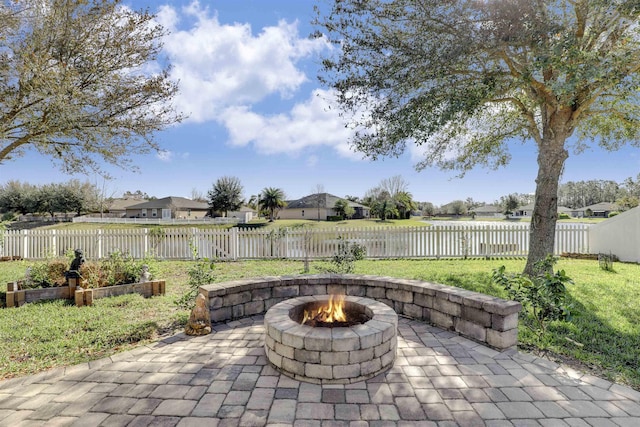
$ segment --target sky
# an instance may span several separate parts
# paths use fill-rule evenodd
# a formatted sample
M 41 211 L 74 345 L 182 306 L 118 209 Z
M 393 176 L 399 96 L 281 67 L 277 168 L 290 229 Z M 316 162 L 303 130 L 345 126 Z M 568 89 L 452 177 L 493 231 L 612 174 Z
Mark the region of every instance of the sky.
M 157 14 L 157 20 L 171 32 L 164 41 L 163 55 L 172 63 L 171 77 L 179 82 L 180 92 L 175 101 L 176 108 L 188 116 L 187 120 L 154 135 L 163 151 L 133 158 L 139 171 L 133 172 L 114 167 L 104 167 L 113 179 L 106 180 L 98 175 L 64 175 L 50 159 L 34 152 L 0 165 L 0 183 L 15 179 L 37 185 L 66 181 L 75 178 L 95 184 L 108 196 L 119 197 L 125 192 L 138 190 L 159 198 L 170 196 L 190 197 L 194 192 L 205 195 L 219 177 L 228 176 L 240 178 L 246 199 L 267 187 L 280 187 L 289 200 L 297 199 L 316 192 L 318 188 L 338 196 L 362 196 L 384 179 L 400 175 L 409 185 L 408 190 L 416 201 L 430 202 L 438 206 L 459 199 L 491 203 L 510 193 L 534 193 L 537 168 L 535 143 L 517 141 L 510 145 L 511 161 L 507 167 L 496 170 L 477 168 L 458 179 L 457 173 L 433 168 L 416 171 L 414 165 L 420 160 L 419 150 L 411 148 L 398 158 L 371 161 L 349 148 L 349 134 L 335 109 L 330 108 L 330 93 L 317 79 L 320 59 L 332 49 L 322 40 L 308 38 L 312 31 L 313 5 L 324 0 L 222 0 L 180 1 L 124 0 L 123 4 L 137 10 L 146 8 Z M 595 179 L 622 181 L 640 173 L 640 149 L 627 146 L 615 153 L 594 147 L 578 155 L 572 153 L 566 163 L 561 182 Z

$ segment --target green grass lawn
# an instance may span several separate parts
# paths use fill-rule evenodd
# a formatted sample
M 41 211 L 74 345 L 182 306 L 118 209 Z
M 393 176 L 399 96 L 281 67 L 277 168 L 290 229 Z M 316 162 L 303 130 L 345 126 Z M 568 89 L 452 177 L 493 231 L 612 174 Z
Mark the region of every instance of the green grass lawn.
M 167 283 L 167 295 L 148 299 L 133 295 L 97 300 L 93 306 L 78 308 L 64 301 L 44 302 L 13 309 L 0 309 L 0 378 L 6 378 L 96 359 L 152 341 L 161 336 L 181 330 L 188 317 L 188 311 L 177 308 L 173 301 L 186 290 L 187 269 L 191 264 L 186 261 L 164 261 L 158 263 L 159 274 Z M 597 261 L 562 259 L 556 267 L 565 270 L 575 283 L 568 288 L 574 307 L 574 315 L 570 322 L 553 322 L 543 348 L 550 356 L 577 363 L 584 369 L 592 369 L 594 374 L 640 389 L 640 265 L 614 263 L 615 272 L 605 272 L 599 268 Z M 504 264 L 509 272 L 520 272 L 524 265 L 523 259 L 471 260 L 365 260 L 356 263 L 356 273 L 411 278 L 446 284 L 503 297 L 503 290 L 495 286 L 490 279 L 492 270 Z M 217 263 L 215 271 L 219 281 L 268 275 L 303 274 L 303 262 L 275 260 Z M 0 298 L 4 299 L 5 283 L 19 278 L 27 267 L 24 261 L 0 262 Z M 519 338 L 522 349 L 540 354 L 533 335 L 521 325 Z M 311 263 L 311 273 L 325 266 L 325 262 Z

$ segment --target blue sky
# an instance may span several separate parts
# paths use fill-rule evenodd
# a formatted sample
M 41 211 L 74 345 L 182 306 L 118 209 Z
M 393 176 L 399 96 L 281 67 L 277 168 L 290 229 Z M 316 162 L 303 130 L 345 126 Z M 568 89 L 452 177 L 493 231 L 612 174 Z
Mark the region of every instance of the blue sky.
M 155 135 L 164 152 L 135 158 L 140 170 L 135 173 L 107 167 L 113 179 L 105 182 L 100 176 L 71 176 L 62 174 L 49 159 L 32 152 L 22 157 L 0 165 L 0 182 L 15 179 L 35 184 L 58 182 L 76 178 L 98 184 L 108 195 L 119 196 L 126 191 L 140 190 L 156 197 L 175 196 L 190 197 L 193 190 L 205 194 L 220 176 L 237 176 L 243 184 L 245 197 L 259 193 L 264 187 L 280 187 L 291 200 L 313 193 L 319 184 L 328 192 L 340 196 L 351 195 L 362 196 L 383 179 L 399 175 L 409 183 L 409 190 L 417 201 L 428 201 L 438 205 L 469 197 L 489 203 L 511 192 L 529 193 L 535 191 L 536 149 L 532 142 L 511 145 L 512 162 L 501 170 L 475 169 L 459 180 L 455 173 L 431 169 L 415 172 L 417 153 L 410 150 L 402 156 L 373 162 L 350 150 L 347 140 L 349 135 L 337 115 L 328 110 L 327 89 L 320 86 L 316 79 L 319 59 L 329 48 L 322 40 L 309 40 L 314 0 L 271 0 L 163 1 L 125 0 L 124 4 L 136 9 L 148 7 L 171 32 L 165 41 L 165 54 L 173 65 L 173 78 L 180 81 L 181 92 L 175 103 L 189 117 L 185 122 Z M 568 158 L 562 180 L 610 179 L 619 182 L 640 172 L 640 149 L 628 146 L 617 152 L 606 152 L 596 147 Z

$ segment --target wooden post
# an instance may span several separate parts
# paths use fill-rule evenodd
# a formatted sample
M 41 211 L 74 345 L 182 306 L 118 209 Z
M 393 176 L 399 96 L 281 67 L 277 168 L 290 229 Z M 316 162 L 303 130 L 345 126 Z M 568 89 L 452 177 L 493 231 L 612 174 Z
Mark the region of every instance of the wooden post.
M 84 305 L 84 289 L 76 289 L 74 296 L 75 296 L 75 303 L 77 307 L 80 307 Z

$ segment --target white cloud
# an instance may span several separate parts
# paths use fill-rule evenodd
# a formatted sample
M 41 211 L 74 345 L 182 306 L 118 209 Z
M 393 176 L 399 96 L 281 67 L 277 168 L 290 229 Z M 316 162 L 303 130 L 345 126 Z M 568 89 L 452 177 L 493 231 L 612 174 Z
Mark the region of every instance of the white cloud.
M 167 163 L 172 161 L 174 154 L 173 152 L 166 150 L 160 150 L 162 151 L 158 151 L 156 155 L 158 159 L 162 161 L 163 162 L 167 162 Z
M 353 132 L 344 126 L 344 122 L 335 108 L 331 108 L 331 93 L 317 88 L 306 101 L 296 104 L 289 113 L 276 114 L 271 116 L 265 116 L 257 114 L 246 107 L 231 107 L 225 110 L 219 117 L 228 130 L 230 137 L 230 144 L 238 146 L 246 146 L 251 144 L 260 152 L 266 154 L 273 154 L 284 153 L 292 155 L 296 155 L 308 148 L 315 147 L 331 147 L 343 157 L 356 158 L 362 157 L 349 150 L 348 141 Z
M 158 12 L 158 21 L 171 31 L 166 38 L 164 48 L 172 64 L 172 78 L 180 82 L 180 93 L 175 101 L 178 109 L 190 115 L 188 120 L 198 122 L 216 120 L 220 112 L 230 107 L 254 104 L 275 93 L 284 98 L 291 97 L 308 78 L 296 65 L 300 61 L 328 47 L 326 41 L 320 39 L 312 40 L 299 37 L 296 23 L 281 21 L 275 26 L 265 27 L 255 36 L 249 23 L 220 24 L 216 13 L 211 13 L 196 1 L 179 11 L 169 6 L 163 6 Z M 181 18 L 194 21 L 193 27 L 180 29 Z

